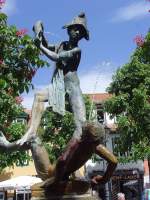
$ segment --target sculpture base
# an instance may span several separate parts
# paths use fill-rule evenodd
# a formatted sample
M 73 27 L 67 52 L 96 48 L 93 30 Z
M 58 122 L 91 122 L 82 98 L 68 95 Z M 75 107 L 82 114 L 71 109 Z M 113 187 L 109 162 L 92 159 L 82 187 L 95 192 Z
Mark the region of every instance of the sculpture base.
M 92 196 L 92 193 L 90 189 L 90 185 L 88 182 L 79 180 L 71 180 L 73 181 L 61 182 L 56 186 L 51 186 L 48 188 L 44 189 L 40 187 L 40 184 L 35 184 L 31 189 L 32 193 L 31 196 L 31 200 L 66 200 L 97 200 L 97 198 L 96 196 Z
M 51 196 L 44 198 L 46 197 L 32 197 L 31 200 L 98 200 L 98 198 L 94 196 L 93 196 L 90 194 L 85 194 L 83 195 L 71 195 L 57 196 Z

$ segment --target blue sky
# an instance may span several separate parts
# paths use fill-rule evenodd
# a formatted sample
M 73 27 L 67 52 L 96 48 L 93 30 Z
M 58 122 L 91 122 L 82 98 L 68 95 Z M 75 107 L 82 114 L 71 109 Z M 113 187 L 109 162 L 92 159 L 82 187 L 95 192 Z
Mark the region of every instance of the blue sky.
M 40 1 L 32 0 L 6 0 L 6 3 L 2 11 L 7 13 L 9 17 L 9 24 L 15 24 L 19 29 L 23 28 L 27 28 L 31 36 L 33 36 L 32 29 L 33 24 L 39 19 L 43 21 L 45 29 L 45 35 L 50 43 L 59 43 L 60 41 L 68 39 L 66 30 L 61 29 L 63 25 L 69 22 L 82 11 L 84 11 L 87 17 L 88 24 L 88 28 L 90 32 L 90 41 L 82 40 L 79 45 L 82 50 L 82 56 L 78 72 L 80 78 L 81 88 L 84 93 L 105 92 L 105 90 L 111 81 L 112 74 L 114 74 L 117 68 L 126 63 L 136 46 L 133 40 L 136 35 L 141 34 L 144 36 L 147 32 L 149 28 L 150 13 L 148 11 L 150 8 L 150 2 L 145 0 L 117 0 L 113 1 L 107 0 L 103 1 L 97 0 L 57 0 L 53 1 L 47 0 Z M 38 71 L 33 80 L 35 86 L 35 90 L 41 89 L 49 84 L 51 78 L 51 74 L 53 66 L 53 62 L 50 62 L 51 66 L 50 68 L 43 68 Z M 33 95 L 35 91 L 32 91 L 28 94 L 24 94 L 24 107 L 31 107 L 33 99 Z

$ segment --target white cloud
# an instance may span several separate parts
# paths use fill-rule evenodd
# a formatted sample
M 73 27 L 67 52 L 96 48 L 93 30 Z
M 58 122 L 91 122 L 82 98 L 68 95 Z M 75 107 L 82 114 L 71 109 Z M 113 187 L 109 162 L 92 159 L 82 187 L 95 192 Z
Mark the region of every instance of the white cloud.
M 31 109 L 32 108 L 33 98 L 34 100 L 34 95 L 30 95 L 30 93 L 27 95 L 22 95 L 23 99 L 23 100 L 22 104 L 24 108 Z
M 94 67 L 90 68 L 93 69 L 87 72 L 89 73 L 81 74 L 80 77 L 80 82 L 81 88 L 83 93 L 101 93 L 106 92 L 106 89 L 109 85 L 112 80 L 112 76 L 113 74 L 117 68 L 117 66 L 110 62 L 102 61 L 104 62 L 102 62 Z
M 80 84 L 81 88 L 83 93 L 101 93 L 106 92 L 106 89 L 109 85 L 112 80 L 112 76 L 115 71 L 116 71 L 117 67 L 118 66 L 113 64 L 113 63 L 106 61 L 104 61 L 90 68 L 93 69 L 88 71 L 89 72 L 83 72 L 79 74 Z M 21 95 L 24 99 L 23 103 L 22 103 L 25 108 L 31 109 L 32 107 L 34 97 L 34 93 L 47 87 L 49 86 L 47 85 L 37 85 L 36 87 L 35 85 L 35 90 L 30 91 L 28 94 Z
M 97 72 L 93 73 L 95 72 L 90 72 L 86 74 L 82 76 L 81 76 L 80 80 L 81 88 L 83 93 L 101 93 L 106 92 L 106 89 L 109 85 L 112 79 L 111 80 L 111 75 L 105 74 L 99 74 L 99 76 Z
M 136 19 L 142 18 L 148 16 L 149 14 L 148 12 L 150 8 L 150 3 L 145 1 L 140 1 L 133 3 L 125 7 L 122 7 L 118 9 L 114 17 L 113 17 L 111 21 L 113 22 L 130 21 Z
M 17 12 L 16 1 L 17 0 L 6 0 L 5 4 L 1 11 L 5 13 L 9 16 L 12 15 Z

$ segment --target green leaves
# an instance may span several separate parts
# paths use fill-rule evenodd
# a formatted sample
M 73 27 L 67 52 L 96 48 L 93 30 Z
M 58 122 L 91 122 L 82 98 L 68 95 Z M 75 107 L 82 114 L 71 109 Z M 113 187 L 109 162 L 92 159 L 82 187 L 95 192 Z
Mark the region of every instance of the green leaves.
M 26 127 L 24 124 L 20 123 L 13 123 L 6 129 L 7 133 L 7 137 L 8 137 L 10 142 L 16 141 L 16 140 L 20 139 L 23 134 L 24 134 Z
M 47 108 L 43 115 L 40 127 L 38 130 L 38 133 L 42 140 L 49 154 L 50 161 L 52 162 L 52 163 L 56 161 L 57 159 L 61 154 L 65 148 L 67 144 L 71 138 L 73 134 L 75 128 L 74 125 L 73 114 L 67 111 L 66 110 L 66 114 L 63 117 L 56 113 L 52 112 L 51 108 Z M 91 102 L 89 98 L 86 95 L 84 98 L 87 112 L 87 116 L 89 114 L 91 106 Z M 69 107 L 68 103 L 66 103 L 66 107 L 70 108 Z
M 63 116 L 63 117 L 56 113 L 52 112 L 52 111 L 49 107 L 45 112 L 43 116 L 41 124 L 41 128 L 39 129 L 39 135 L 41 135 L 41 137 L 49 153 L 50 161 L 53 162 L 58 158 L 66 146 L 72 135 L 74 130 L 74 125 L 73 116 L 70 112 L 66 112 L 65 116 Z M 44 128 L 43 130 L 42 128 L 43 126 Z
M 33 41 L 31 37 L 25 33 L 28 31 L 25 29 L 18 30 L 16 26 L 7 26 L 7 17 L 4 13 L 0 13 L 0 112 L 1 110 L 0 117 L 0 128 L 6 135 L 10 141 L 14 141 L 20 137 L 25 132 L 25 128 L 18 124 L 14 124 L 13 120 L 21 113 L 23 109 L 21 105 L 17 103 L 16 98 L 25 91 L 28 92 L 31 86 L 33 87 L 32 83 L 32 79 L 34 76 L 38 68 L 39 68 L 49 64 L 42 60 L 39 49 L 35 46 Z M 19 159 L 26 159 L 26 154 L 24 153 L 16 152 L 8 155 L 7 154 L 3 155 L 4 154 L 0 154 L 0 166 L 2 170 L 5 166 L 10 166 Z
M 22 93 L 25 89 L 28 90 L 31 85 L 32 78 L 36 74 L 31 72 L 34 70 L 35 72 L 39 67 L 43 67 L 44 65 L 48 65 L 48 63 L 44 61 L 40 58 L 40 52 L 34 44 L 33 39 L 22 30 L 18 31 L 16 27 L 14 26 L 9 26 L 8 27 L 6 23 L 1 23 L 0 26 L 1 31 L 0 34 L 0 47 L 1 51 L 0 54 L 0 58 L 3 62 L 4 67 L 1 70 L 0 78 L 3 77 L 10 85 L 14 84 L 13 86 L 15 90 L 13 91 L 16 92 Z M 3 18 L 3 14 L 0 14 L 0 19 Z M 12 77 L 16 80 L 13 83 Z M 8 75 L 12 76 L 9 80 Z M 20 33 L 21 35 L 18 34 Z
M 7 83 L 4 79 L 0 79 L 0 89 L 5 89 L 7 87 Z
M 120 144 L 118 147 L 118 151 L 122 152 L 129 151 L 132 153 L 128 157 L 121 159 L 121 161 L 129 159 L 132 160 L 142 159 L 147 156 L 150 152 L 148 146 L 150 146 L 150 134 L 149 136 L 150 128 L 150 34 L 149 31 L 146 37 L 145 41 L 142 47 L 137 47 L 137 48 L 131 57 L 130 61 L 119 69 L 113 77 L 113 81 L 108 89 L 108 92 L 114 94 L 113 97 L 106 102 L 105 107 L 106 111 L 110 113 L 113 116 L 117 116 L 118 131 L 120 134 Z
M 112 116 L 115 116 L 125 112 L 126 110 L 127 105 L 128 107 L 128 94 L 120 94 L 122 95 L 114 96 L 112 98 L 105 102 L 105 109 L 107 112 L 108 110 L 110 114 L 111 113 Z

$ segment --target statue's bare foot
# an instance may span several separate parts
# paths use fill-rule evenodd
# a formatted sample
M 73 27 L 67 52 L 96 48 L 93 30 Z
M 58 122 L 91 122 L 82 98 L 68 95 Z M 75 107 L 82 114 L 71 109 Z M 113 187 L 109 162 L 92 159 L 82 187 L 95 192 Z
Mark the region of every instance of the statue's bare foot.
M 55 177 L 50 177 L 52 178 L 49 178 L 41 183 L 40 187 L 43 188 L 47 188 L 55 184 L 56 182 L 54 181 L 56 181 Z

